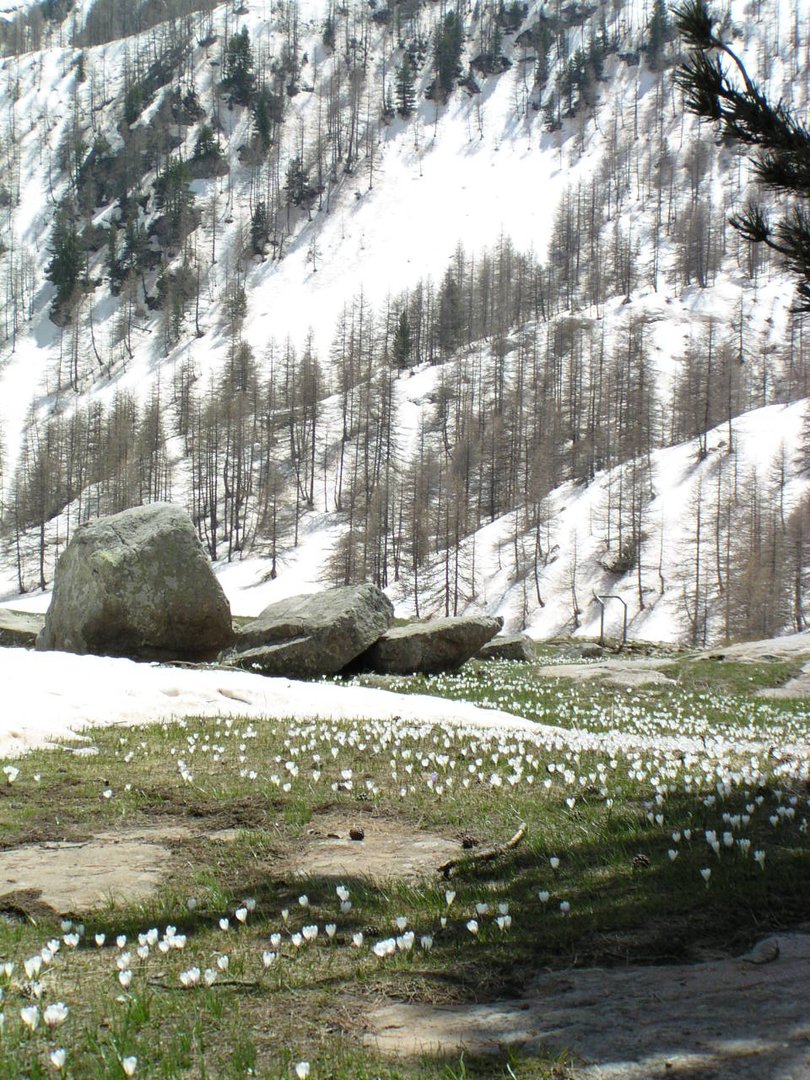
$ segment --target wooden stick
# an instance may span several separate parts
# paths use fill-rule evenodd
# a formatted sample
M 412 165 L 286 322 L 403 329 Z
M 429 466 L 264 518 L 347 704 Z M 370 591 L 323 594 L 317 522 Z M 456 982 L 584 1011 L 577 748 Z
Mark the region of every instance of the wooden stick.
M 527 831 L 527 826 L 526 822 L 521 822 L 520 826 L 515 834 L 505 843 L 488 848 L 449 860 L 437 867 L 437 872 L 442 873 L 445 878 L 449 877 L 452 871 L 460 864 L 490 861 L 518 846 L 525 836 Z
M 147 978 L 147 985 L 163 989 L 168 991 L 187 992 L 194 990 L 224 987 L 232 987 L 244 989 L 258 989 L 261 985 L 258 981 L 238 980 L 216 980 L 210 987 L 201 982 L 192 986 L 175 985 L 166 983 L 159 978 L 153 977 Z

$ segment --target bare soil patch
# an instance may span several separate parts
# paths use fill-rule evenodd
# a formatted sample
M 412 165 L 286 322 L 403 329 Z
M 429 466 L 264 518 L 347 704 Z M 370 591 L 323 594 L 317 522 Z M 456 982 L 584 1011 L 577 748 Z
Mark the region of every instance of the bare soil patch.
M 495 1053 L 510 1045 L 527 1053 L 568 1049 L 581 1063 L 574 1074 L 588 1080 L 650 1080 L 667 1077 L 713 1080 L 808 1080 L 810 1076 L 810 933 L 782 933 L 760 944 L 747 958 L 725 958 L 692 965 L 573 970 L 539 976 L 523 997 L 486 1004 L 440 1007 L 423 1004 L 393 1002 L 371 1010 L 366 1042 L 391 1055 L 447 1054 L 463 1050 L 472 1054 Z
M 289 861 L 286 871 L 298 876 L 365 877 L 376 881 L 397 880 L 413 880 L 436 875 L 437 869 L 442 863 L 463 853 L 462 843 L 417 829 L 402 822 L 365 813 L 360 813 L 351 818 L 335 814 L 327 814 L 313 820 Z M 350 835 L 353 830 L 363 832 L 363 839 L 353 840 Z
M 137 902 L 150 898 L 172 871 L 174 856 L 170 845 L 197 838 L 183 823 L 97 834 L 86 841 L 48 841 L 26 845 L 0 852 L 0 908 L 34 913 L 44 908 L 60 914 L 77 914 L 106 906 L 114 901 Z M 205 834 L 208 839 L 230 840 L 236 835 L 234 829 Z

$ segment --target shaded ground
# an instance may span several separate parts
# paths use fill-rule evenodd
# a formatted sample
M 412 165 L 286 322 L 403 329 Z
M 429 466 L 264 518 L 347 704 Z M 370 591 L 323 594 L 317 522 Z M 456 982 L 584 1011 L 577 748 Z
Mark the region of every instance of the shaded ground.
M 574 1075 L 591 1080 L 651 1080 L 662 1076 L 709 1080 L 807 1080 L 810 1076 L 810 933 L 786 933 L 761 944 L 754 956 L 771 956 L 777 943 L 779 956 L 770 962 L 753 963 L 742 958 L 717 960 L 694 965 L 577 970 L 540 975 L 522 998 L 481 1005 L 440 1007 L 405 1002 L 383 1005 L 370 1012 L 367 1042 L 389 1055 L 446 1054 L 463 1049 L 472 1054 L 495 1053 L 510 1045 L 526 1053 L 558 1048 L 572 1048 L 581 1062 Z

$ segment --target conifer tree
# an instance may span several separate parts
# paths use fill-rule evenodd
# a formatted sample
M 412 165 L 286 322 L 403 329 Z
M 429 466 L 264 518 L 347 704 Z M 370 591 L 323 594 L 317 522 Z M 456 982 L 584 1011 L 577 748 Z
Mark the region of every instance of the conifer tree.
M 284 119 L 284 99 L 279 95 L 275 94 L 266 86 L 261 86 L 254 95 L 253 106 L 253 118 L 254 128 L 263 150 L 267 152 L 274 140 L 276 128 Z
M 225 75 L 224 84 L 231 92 L 232 99 L 236 104 L 245 105 L 249 104 L 254 90 L 254 63 L 248 28 L 244 26 L 241 31 L 231 36 L 228 42 L 225 64 Z
M 256 204 L 251 215 L 250 233 L 251 247 L 254 254 L 264 255 L 264 251 L 269 235 L 269 221 L 266 203 L 260 200 Z
M 86 255 L 80 238 L 75 220 L 68 210 L 63 208 L 57 214 L 51 241 L 51 258 L 46 269 L 46 278 L 55 286 L 57 291 L 53 306 L 54 313 L 64 310 L 80 290 L 86 278 Z
M 407 310 L 403 309 L 399 317 L 393 339 L 392 348 L 392 355 L 395 366 L 399 369 L 404 369 L 409 366 L 413 350 L 413 342 Z
M 730 224 L 752 243 L 763 243 L 784 257 L 787 267 L 798 276 L 798 310 L 810 313 L 810 129 L 781 103 L 771 104 L 750 76 L 743 63 L 715 29 L 715 21 L 704 0 L 689 0 L 675 13 L 677 29 L 690 49 L 689 59 L 676 72 L 676 80 L 684 92 L 686 106 L 691 112 L 717 123 L 721 139 L 751 147 L 754 175 L 761 186 L 786 197 L 786 206 L 774 221 L 764 207 L 755 203 L 730 218 Z
M 452 9 L 445 16 L 435 35 L 434 42 L 434 62 L 438 93 L 445 100 L 449 97 L 461 73 L 461 65 L 460 61 L 463 44 L 463 27 L 459 17 Z
M 211 125 L 206 123 L 201 126 L 196 142 L 193 156 L 195 160 L 215 159 L 217 160 L 223 157 L 223 152 L 215 135 Z
M 662 0 L 654 0 L 653 7 L 647 30 L 647 58 L 649 66 L 654 70 L 659 67 L 664 46 L 671 36 L 671 28 L 666 3 Z
M 409 117 L 413 112 L 416 104 L 415 85 L 415 72 L 406 53 L 396 73 L 396 91 L 397 111 L 401 117 Z
M 191 174 L 187 165 L 179 158 L 175 157 L 167 160 L 164 170 L 155 182 L 155 199 L 157 207 L 163 211 L 165 220 L 168 238 L 175 240 L 182 240 L 192 228 L 192 214 L 195 198 L 190 186 Z

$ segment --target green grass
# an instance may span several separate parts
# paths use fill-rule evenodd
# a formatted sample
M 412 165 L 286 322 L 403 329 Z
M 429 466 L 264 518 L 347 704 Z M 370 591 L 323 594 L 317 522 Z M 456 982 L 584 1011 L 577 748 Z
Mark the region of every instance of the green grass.
M 66 1047 L 69 1076 L 122 1077 L 121 1059 L 137 1056 L 137 1077 L 293 1077 L 296 1062 L 309 1061 L 312 1078 L 565 1077 L 573 1074 L 572 1056 L 557 1048 L 540 1058 L 384 1060 L 361 1041 L 371 1007 L 390 998 L 452 1004 L 517 995 L 538 971 L 589 965 L 689 961 L 706 948 L 738 953 L 770 928 L 789 927 L 810 918 L 810 864 L 807 841 L 809 788 L 788 746 L 807 738 L 808 714 L 804 702 L 784 704 L 675 686 L 633 692 L 536 679 L 530 667 L 506 664 L 475 667 L 437 680 L 396 680 L 396 687 L 463 696 L 571 728 L 571 740 L 404 724 L 206 720 L 93 732 L 95 756 L 40 750 L 17 762 L 20 776 L 0 790 L 0 847 L 181 823 L 188 833 L 170 842 L 174 857 L 155 897 L 80 914 L 85 934 L 76 950 L 65 944 L 34 981 L 23 976 L 22 963 L 63 932 L 58 919 L 24 896 L 7 899 L 0 925 L 0 959 L 16 964 L 11 977 L 0 977 L 6 1019 L 0 1047 L 0 1076 L 54 1076 L 49 1051 Z M 419 830 L 484 846 L 508 840 L 521 820 L 529 827 L 522 844 L 493 862 L 462 861 L 449 882 L 436 872 L 417 882 L 388 879 L 291 874 L 314 825 L 331 821 L 383 823 L 405 835 Z M 26 1032 L 19 1011 L 34 1001 L 31 981 L 41 983 L 39 1007 L 63 1000 L 71 1011 L 63 1027 Z M 184 948 L 137 958 L 138 934 L 171 924 L 188 937 Z M 379 959 L 369 946 L 397 935 L 398 915 L 416 935 L 413 949 Z M 122 989 L 115 964 L 115 935 L 127 935 L 133 983 Z M 193 966 L 218 972 L 214 985 L 183 988 L 178 975 Z M 732 833 L 733 846 L 715 853 L 705 840 L 706 829 Z M 666 739 L 687 735 L 701 751 L 676 753 Z M 317 924 L 318 939 L 297 949 L 292 936 Z M 256 903 L 243 926 L 233 914 L 247 896 Z M 342 912 L 336 885 L 350 889 L 351 909 Z M 499 905 L 506 905 L 512 926 L 498 927 Z M 270 949 L 279 955 L 266 969 L 261 954 Z M 221 955 L 230 957 L 227 974 L 215 966 Z M 420 937 L 430 934 L 433 948 L 420 949 Z M 764 850 L 764 870 L 751 856 Z
M 680 686 L 688 690 L 730 694 L 747 695 L 756 690 L 783 686 L 801 672 L 804 661 L 800 659 L 750 662 L 698 658 L 683 661 L 673 665 L 661 665 L 660 670 L 677 681 Z

